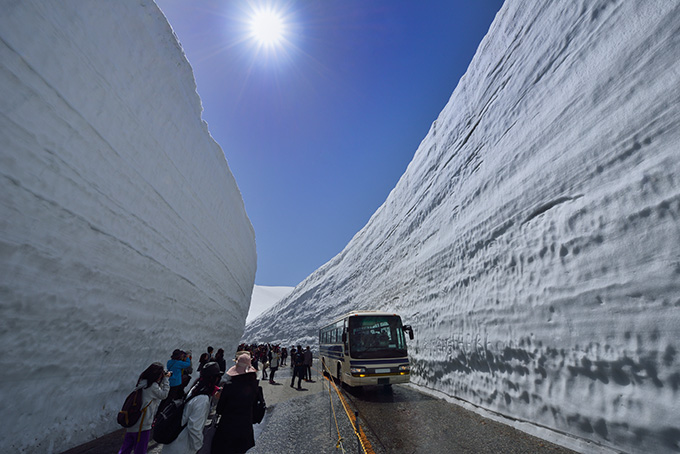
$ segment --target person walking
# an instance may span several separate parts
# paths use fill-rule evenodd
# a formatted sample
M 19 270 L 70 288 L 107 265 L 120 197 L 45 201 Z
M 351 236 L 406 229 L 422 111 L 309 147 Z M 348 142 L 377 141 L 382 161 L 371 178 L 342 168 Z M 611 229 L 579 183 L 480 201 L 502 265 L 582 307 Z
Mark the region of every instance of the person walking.
M 270 369 L 269 384 L 275 384 L 274 377 L 275 373 L 278 369 L 280 362 L 279 347 L 274 347 L 272 351 L 272 355 L 270 363 Z
M 269 358 L 268 351 L 266 346 L 263 346 L 259 351 L 260 361 L 262 365 L 262 380 L 267 380 L 268 378 L 267 370 L 269 367 Z
M 211 402 L 211 398 L 215 393 L 217 389 L 217 385 L 221 377 L 219 366 L 216 362 L 208 362 L 203 367 L 200 373 L 200 378 L 188 394 L 184 408 L 181 422 L 184 427 L 177 438 L 172 443 L 165 445 L 162 450 L 162 454 L 196 454 L 201 448 L 203 444 L 204 428 L 206 422 L 210 411 Z
M 221 415 L 213 440 L 211 448 L 211 454 L 227 454 L 244 453 L 255 445 L 252 423 L 254 403 L 257 397 L 258 388 L 257 371 L 252 367 L 250 355 L 245 353 L 238 357 L 236 364 L 227 371 L 226 375 L 227 381 L 224 385 L 216 409 L 217 414 Z
M 291 362 L 294 368 L 293 371 L 293 375 L 290 386 L 294 388 L 294 382 L 296 377 L 298 378 L 298 382 L 297 389 L 302 391 L 301 383 L 303 374 L 304 366 L 304 355 L 301 346 L 298 345 L 295 351 L 295 353 L 291 358 Z
M 122 445 L 118 454 L 129 454 L 133 452 L 136 454 L 146 454 L 150 437 L 150 433 L 155 413 L 160 402 L 167 397 L 170 388 L 168 378 L 172 374 L 169 372 L 165 372 L 162 364 L 157 362 L 152 364 L 140 374 L 136 386 L 142 388 L 142 404 L 143 412 L 139 422 L 131 427 L 127 428 Z

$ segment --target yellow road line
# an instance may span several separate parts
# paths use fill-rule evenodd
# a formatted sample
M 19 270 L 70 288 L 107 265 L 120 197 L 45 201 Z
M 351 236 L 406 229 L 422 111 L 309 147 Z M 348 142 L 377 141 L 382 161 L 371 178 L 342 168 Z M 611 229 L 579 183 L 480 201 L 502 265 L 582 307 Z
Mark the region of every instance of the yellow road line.
M 333 386 L 337 394 L 340 399 L 344 409 L 356 435 L 357 433 L 357 428 L 353 417 L 348 410 L 349 406 L 343 395 L 339 391 L 337 387 L 331 378 L 324 376 Z M 359 425 L 358 432 L 359 439 L 363 449 L 366 454 L 375 454 L 375 453 L 370 442 L 367 438 L 363 429 Z

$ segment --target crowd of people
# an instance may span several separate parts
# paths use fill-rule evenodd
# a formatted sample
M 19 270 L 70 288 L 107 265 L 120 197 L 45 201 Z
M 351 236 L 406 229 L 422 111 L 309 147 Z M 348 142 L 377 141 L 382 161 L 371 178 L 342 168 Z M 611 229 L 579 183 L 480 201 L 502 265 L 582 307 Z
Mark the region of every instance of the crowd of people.
M 312 382 L 312 376 L 311 372 L 313 359 L 313 355 L 309 345 L 304 349 L 299 345 L 295 346 L 291 346 L 290 350 L 279 345 L 263 344 L 248 344 L 242 343 L 238 348 L 238 352 L 249 352 L 253 360 L 253 366 L 258 370 L 262 369 L 262 380 L 267 380 L 271 384 L 275 384 L 274 375 L 279 368 L 287 365 L 287 358 L 291 358 L 290 365 L 292 372 L 292 376 L 291 387 L 294 387 L 294 380 L 298 377 L 298 384 L 297 388 L 301 390 L 301 381 Z
M 174 350 L 164 368 L 161 363 L 153 363 L 140 375 L 136 387 L 142 389 L 142 403 L 144 414 L 140 421 L 128 429 L 118 454 L 146 454 L 155 418 L 172 402 L 183 399 L 185 403 L 182 418 L 183 428 L 176 440 L 163 446 L 163 454 L 195 454 L 200 451 L 213 454 L 232 453 L 244 453 L 255 445 L 253 429 L 253 405 L 257 397 L 259 384 L 258 371 L 262 372 L 262 380 L 275 385 L 274 377 L 280 367 L 286 366 L 289 356 L 292 373 L 291 388 L 298 378 L 297 389 L 301 391 L 301 380 L 312 382 L 311 368 L 313 356 L 309 346 L 304 349 L 299 345 L 288 349 L 279 345 L 245 343 L 238 346 L 233 365 L 228 370 L 222 347 L 216 351 L 210 346 L 200 355 L 197 368 L 198 377 L 193 379 L 192 351 Z M 216 426 L 209 449 L 204 448 L 204 428 L 209 417 L 214 411 L 219 421 Z

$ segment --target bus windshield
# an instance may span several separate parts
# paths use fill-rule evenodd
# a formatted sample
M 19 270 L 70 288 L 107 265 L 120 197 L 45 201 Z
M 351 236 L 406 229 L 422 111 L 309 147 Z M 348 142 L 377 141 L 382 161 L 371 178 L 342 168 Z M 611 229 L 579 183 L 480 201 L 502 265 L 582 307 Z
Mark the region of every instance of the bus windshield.
M 388 358 L 403 357 L 407 356 L 407 349 L 401 320 L 399 316 L 384 316 L 355 316 L 349 317 L 349 327 L 348 325 L 350 355 L 354 358 Z

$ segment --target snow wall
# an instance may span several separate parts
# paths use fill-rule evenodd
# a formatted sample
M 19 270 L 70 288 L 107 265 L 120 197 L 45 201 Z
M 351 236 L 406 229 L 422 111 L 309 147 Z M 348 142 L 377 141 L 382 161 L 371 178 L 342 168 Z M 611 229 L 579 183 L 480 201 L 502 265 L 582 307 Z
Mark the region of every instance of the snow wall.
M 354 308 L 396 311 L 414 328 L 416 337 L 410 344 L 413 384 L 487 414 L 500 415 L 520 428 L 584 452 L 613 450 L 635 453 L 679 452 L 680 322 L 680 4 L 670 1 L 586 1 L 554 2 L 512 0 L 501 9 L 464 76 L 389 197 L 340 254 L 309 276 L 291 295 L 247 326 L 244 340 L 316 343 L 318 326 Z
M 256 271 L 255 235 L 244 208 L 243 199 L 222 152 L 201 119 L 202 110 L 191 68 L 166 19 L 152 1 L 4 1 L 0 18 L 0 237 L 0 336 L 4 352 L 0 356 L 1 452 L 57 453 L 117 429 L 116 414 L 144 368 L 156 360 L 165 364 L 174 348 L 193 349 L 197 357 L 210 343 L 217 348 L 237 345 L 243 331 Z

